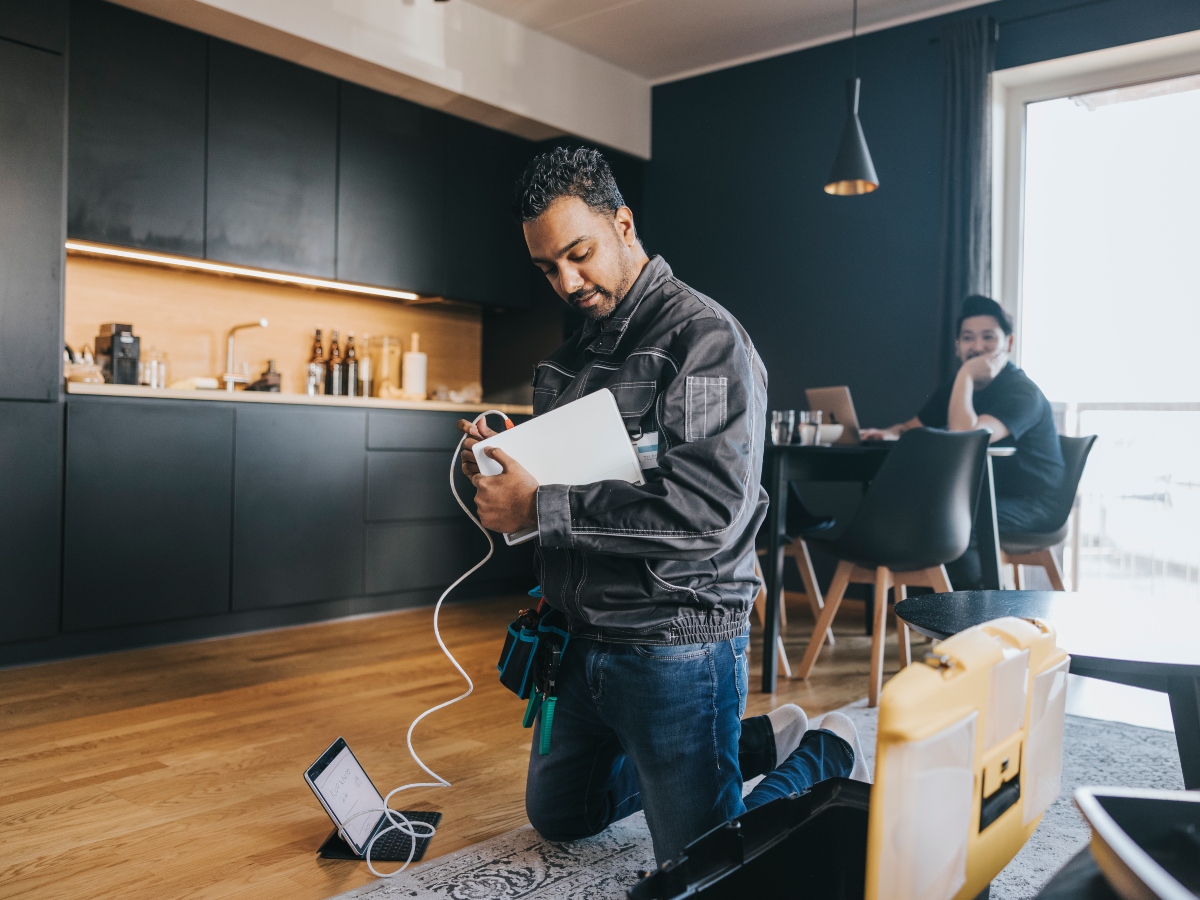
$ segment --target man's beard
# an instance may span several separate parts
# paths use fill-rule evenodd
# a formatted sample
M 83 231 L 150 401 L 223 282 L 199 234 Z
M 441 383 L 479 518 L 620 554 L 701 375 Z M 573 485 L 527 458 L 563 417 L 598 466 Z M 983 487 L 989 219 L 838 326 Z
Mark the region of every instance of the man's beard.
M 573 292 L 567 296 L 567 302 L 580 313 L 594 320 L 601 320 L 611 314 L 624 298 L 632 285 L 632 263 L 630 259 L 624 258 L 621 265 L 620 281 L 614 291 L 595 285 Z M 587 308 L 580 308 L 580 302 L 594 295 L 598 295 L 601 301 Z

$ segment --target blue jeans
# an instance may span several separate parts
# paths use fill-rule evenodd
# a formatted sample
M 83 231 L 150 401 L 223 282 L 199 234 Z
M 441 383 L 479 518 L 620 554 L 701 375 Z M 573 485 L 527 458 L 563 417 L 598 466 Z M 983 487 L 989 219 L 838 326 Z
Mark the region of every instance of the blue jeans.
M 609 644 L 573 637 L 563 658 L 549 754 L 539 755 L 541 716 L 535 724 L 526 791 L 526 808 L 531 824 L 546 840 L 571 841 L 597 834 L 616 821 L 644 808 L 658 863 L 678 857 L 687 844 L 714 827 L 764 802 L 805 790 L 823 779 L 849 775 L 854 761 L 849 744 L 829 731 L 809 731 L 796 752 L 776 767 L 773 738 L 764 716 L 743 734 L 742 720 L 748 688 L 747 635 L 729 641 L 675 646 Z M 770 772 L 743 802 L 743 779 Z

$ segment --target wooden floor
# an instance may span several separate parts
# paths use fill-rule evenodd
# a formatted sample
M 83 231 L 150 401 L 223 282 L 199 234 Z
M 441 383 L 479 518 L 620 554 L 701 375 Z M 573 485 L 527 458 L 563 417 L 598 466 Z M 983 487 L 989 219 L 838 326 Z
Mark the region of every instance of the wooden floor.
M 433 643 L 430 610 L 424 609 L 237 637 L 0 671 L 0 897 L 73 898 L 325 898 L 371 880 L 364 864 L 316 859 L 316 851 L 331 826 L 300 775 L 336 736 L 345 736 L 381 791 L 421 776 L 405 749 L 405 730 L 415 714 L 461 691 L 461 681 Z M 477 683 L 473 697 L 422 722 L 414 741 L 427 763 L 454 783 L 451 789 L 424 789 L 405 796 L 401 807 L 443 810 L 443 824 L 429 849 L 433 858 L 525 824 L 523 790 L 530 734 L 519 726 L 524 704 L 498 685 L 494 666 L 504 625 L 527 598 L 516 597 L 451 607 L 443 615 L 444 638 Z M 861 615 L 848 605 L 839 615 L 836 650 L 826 650 L 808 683 L 782 681 L 775 697 L 759 694 L 754 647 L 749 714 L 763 713 L 782 702 L 798 702 L 813 715 L 865 696 L 870 639 L 863 635 Z M 799 660 L 812 619 L 797 608 L 786 638 L 792 660 Z M 895 638 L 889 623 L 888 672 L 896 668 Z

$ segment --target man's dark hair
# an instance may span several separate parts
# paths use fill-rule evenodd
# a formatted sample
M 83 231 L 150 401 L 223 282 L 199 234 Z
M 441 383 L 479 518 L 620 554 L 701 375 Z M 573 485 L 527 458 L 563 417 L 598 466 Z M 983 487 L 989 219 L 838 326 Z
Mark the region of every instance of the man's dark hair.
M 516 184 L 514 211 L 521 222 L 528 222 L 541 216 L 554 200 L 564 196 L 577 197 L 594 211 L 611 215 L 626 204 L 607 162 L 599 151 L 585 147 L 571 148 L 558 147 L 533 159 L 528 165 Z
M 966 298 L 963 304 L 958 318 L 955 336 L 956 340 L 961 331 L 962 325 L 966 319 L 977 316 L 989 316 L 995 318 L 1006 336 L 1010 336 L 1013 332 L 1013 326 L 1012 321 L 1007 312 L 994 299 L 981 295 L 971 295 Z

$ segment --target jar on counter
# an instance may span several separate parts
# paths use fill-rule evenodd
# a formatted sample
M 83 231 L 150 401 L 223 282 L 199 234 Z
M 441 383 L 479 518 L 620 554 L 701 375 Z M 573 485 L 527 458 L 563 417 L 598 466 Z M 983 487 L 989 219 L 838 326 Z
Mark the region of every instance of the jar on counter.
M 387 396 L 384 386 L 389 386 L 397 395 L 401 387 L 401 367 L 402 351 L 399 337 L 387 335 L 372 335 L 368 342 L 368 362 L 372 396 Z
M 140 384 L 146 386 L 157 389 L 166 389 L 169 382 L 169 360 L 166 353 L 152 348 L 140 361 Z

